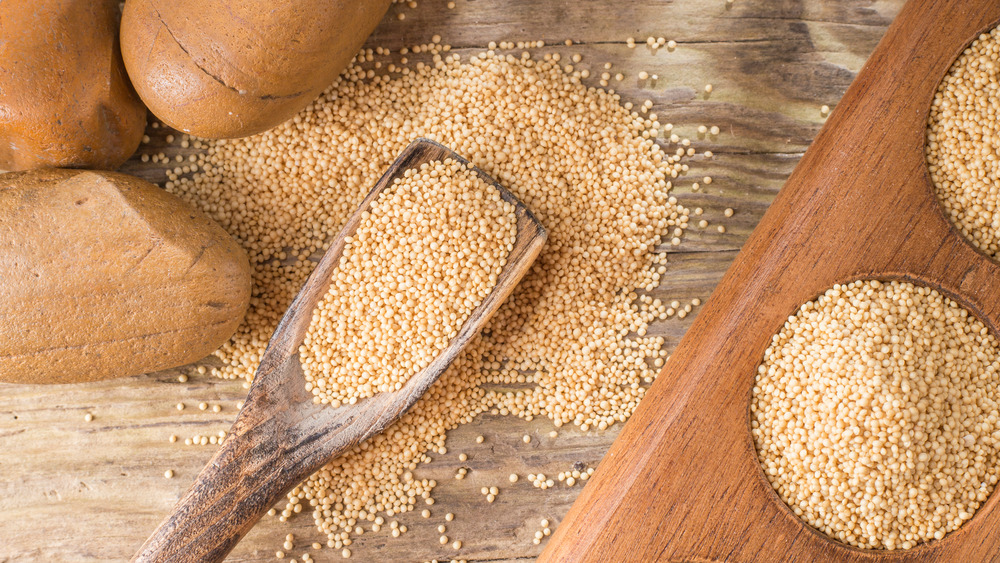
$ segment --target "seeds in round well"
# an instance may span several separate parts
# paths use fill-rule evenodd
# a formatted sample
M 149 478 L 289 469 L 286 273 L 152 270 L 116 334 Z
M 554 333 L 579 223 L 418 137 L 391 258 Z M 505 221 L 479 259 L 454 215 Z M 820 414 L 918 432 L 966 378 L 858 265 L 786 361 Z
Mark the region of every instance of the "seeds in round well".
M 994 258 L 1000 258 L 1000 27 L 981 35 L 957 59 L 940 85 L 931 106 L 927 129 L 926 156 L 929 173 L 940 201 L 954 224 L 976 247 Z
M 813 301 L 805 303 L 772 340 L 757 373 L 751 406 L 751 428 L 761 466 L 780 498 L 806 523 L 838 540 L 860 548 L 907 549 L 925 541 L 940 539 L 969 520 L 996 486 L 1000 446 L 1000 352 L 997 341 L 984 324 L 958 304 L 934 290 L 903 282 L 860 281 L 834 287 Z

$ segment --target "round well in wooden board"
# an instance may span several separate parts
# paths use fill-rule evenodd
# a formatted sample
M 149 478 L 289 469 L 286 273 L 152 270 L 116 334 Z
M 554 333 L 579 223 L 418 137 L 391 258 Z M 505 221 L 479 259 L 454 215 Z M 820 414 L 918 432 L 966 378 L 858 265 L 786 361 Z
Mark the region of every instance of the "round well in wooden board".
M 817 299 L 831 287 L 858 281 L 876 280 L 885 282 L 898 281 L 931 288 L 957 303 L 986 326 L 994 338 L 1000 339 L 1000 318 L 985 311 L 978 300 L 967 298 L 965 291 L 956 291 L 954 285 L 939 282 L 941 278 L 899 269 L 872 275 L 848 276 L 839 279 L 826 288 L 816 291 L 812 297 L 789 310 L 785 318 L 795 315 L 801 305 Z M 798 521 L 802 527 L 823 540 L 834 543 L 840 548 L 862 553 L 902 555 L 907 554 L 931 556 L 926 548 L 929 543 L 940 543 L 945 550 L 948 543 L 976 522 L 981 525 L 983 520 L 988 518 L 992 522 L 1000 517 L 992 514 L 988 517 L 983 513 L 997 510 L 998 499 L 995 486 L 988 498 L 974 513 L 971 519 L 957 529 L 947 533 L 942 539 L 922 542 L 912 548 L 891 550 L 866 549 L 847 544 L 813 527 L 798 516 L 774 490 L 758 460 L 757 478 L 760 484 L 768 489 L 770 498 L 789 517 Z M 949 232 L 943 237 L 960 239 L 968 249 L 979 255 L 978 259 L 987 262 L 1000 261 L 1000 256 L 994 257 L 979 249 L 950 217 L 941 201 L 929 172 L 924 165 L 915 181 L 938 205 L 929 213 L 947 224 Z M 757 462 L 757 449 L 751 430 L 753 387 L 753 378 L 746 396 L 746 439 L 751 453 Z M 989 33 L 1000 25 L 1000 20 L 996 20 L 969 36 L 968 40 L 954 54 L 952 60 L 957 61 L 962 54 L 985 33 Z M 937 88 L 920 100 L 924 108 L 921 123 L 927 124 L 930 117 L 931 104 Z M 952 65 L 948 65 L 938 78 L 937 84 L 941 83 L 952 69 Z M 995 286 L 1000 293 L 1000 277 L 995 277 L 986 289 Z M 926 151 L 927 136 L 922 130 L 921 152 Z M 778 326 L 773 333 L 777 334 L 782 327 Z
M 929 110 L 925 149 L 928 171 L 934 189 L 945 213 L 957 228 L 974 246 L 995 259 L 1000 258 L 1000 185 L 996 141 L 1000 124 L 1000 100 L 996 93 L 1000 76 L 1000 27 L 994 27 L 977 36 L 955 60 L 940 83 Z
M 754 415 L 750 406 L 755 400 L 753 389 L 757 384 L 756 376 L 747 398 L 747 436 L 756 459 L 758 459 L 758 477 L 770 491 L 773 502 L 778 503 L 786 515 L 799 521 L 804 528 L 828 541 L 836 543 L 840 547 L 861 552 L 887 553 L 906 553 L 918 550 L 930 541 L 943 542 L 957 533 L 978 516 L 982 507 L 989 502 L 994 502 L 996 486 L 991 489 L 988 497 L 972 514 L 972 519 L 962 523 L 957 529 L 947 532 L 943 539 L 918 542 L 915 546 L 906 548 L 896 548 L 888 551 L 884 548 L 864 548 L 846 543 L 820 529 L 815 528 L 803 518 L 795 514 L 794 510 L 774 489 L 770 480 L 765 473 L 765 469 L 757 456 L 758 444 L 753 435 L 752 422 Z M 895 281 L 908 283 L 918 288 L 925 287 L 936 291 L 944 297 L 951 300 L 969 313 L 970 321 L 974 319 L 982 323 L 994 339 L 1000 340 L 997 330 L 983 317 L 971 309 L 961 296 L 953 293 L 931 281 L 917 279 L 911 276 L 898 275 L 875 278 L 868 278 L 856 280 L 843 280 L 833 285 L 846 285 L 852 282 L 878 281 L 887 283 Z M 825 294 L 825 290 L 806 302 L 814 302 Z M 798 308 L 791 315 L 798 315 Z M 784 330 L 784 324 L 779 330 Z

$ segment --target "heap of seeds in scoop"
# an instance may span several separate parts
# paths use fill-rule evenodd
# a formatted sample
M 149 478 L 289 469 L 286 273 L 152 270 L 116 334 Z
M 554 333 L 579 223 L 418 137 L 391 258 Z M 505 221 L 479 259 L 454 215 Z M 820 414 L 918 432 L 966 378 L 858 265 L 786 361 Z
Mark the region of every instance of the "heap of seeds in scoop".
M 940 86 L 931 107 L 927 135 L 926 154 L 930 175 L 940 200 L 955 224 L 979 249 L 994 257 L 1000 257 L 1000 27 L 980 36 L 955 62 Z
M 926 540 L 939 539 L 968 520 L 995 487 L 1000 446 L 1000 355 L 996 341 L 984 325 L 956 303 L 933 290 L 907 283 L 867 281 L 836 286 L 814 301 L 804 304 L 775 337 L 758 371 L 752 402 L 752 432 L 765 474 L 781 498 L 808 524 L 846 543 L 865 548 L 906 549 Z
M 454 338 L 465 321 L 496 284 L 517 235 L 513 204 L 503 200 L 497 188 L 454 159 L 422 164 L 419 169 L 409 169 L 373 201 L 354 234 L 348 238 L 328 293 L 317 307 L 300 352 L 307 385 L 318 401 L 337 406 L 382 392 L 398 390 L 413 375 L 427 366 Z
M 534 212 L 550 234 L 538 260 L 483 332 L 401 420 L 316 473 L 293 491 L 279 519 L 309 509 L 332 547 L 347 546 L 362 524 L 412 510 L 417 503 L 429 503 L 434 481 L 417 478 L 412 472 L 431 455 L 445 453 L 446 432 L 486 411 L 525 417 L 546 416 L 557 425 L 604 428 L 631 415 L 664 359 L 663 338 L 646 336 L 648 323 L 673 313 L 656 299 L 637 300 L 637 292 L 655 288 L 667 268 L 661 238 L 677 243 L 689 216 L 670 194 L 670 179 L 688 168 L 679 162 L 684 150 L 668 155 L 653 141 L 661 127 L 652 113 L 646 118 L 625 108 L 617 95 L 582 85 L 577 72 L 567 72 L 551 54 L 542 60 L 487 52 L 463 61 L 441 44 L 414 47 L 430 64 L 375 61 L 375 52 L 366 51 L 325 94 L 287 124 L 249 139 L 211 142 L 194 178 L 172 181 L 166 186 L 212 216 L 246 247 L 254 270 L 254 292 L 246 321 L 231 342 L 217 353 L 226 365 L 216 372 L 225 377 L 251 377 L 277 321 L 313 266 L 307 257 L 318 254 L 395 158 L 418 135 L 448 145 L 511 190 Z

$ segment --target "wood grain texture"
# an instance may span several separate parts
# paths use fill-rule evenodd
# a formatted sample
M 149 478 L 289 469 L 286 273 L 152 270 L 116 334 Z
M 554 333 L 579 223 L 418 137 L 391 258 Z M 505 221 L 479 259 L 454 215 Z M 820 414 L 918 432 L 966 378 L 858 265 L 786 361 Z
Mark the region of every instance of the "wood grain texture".
M 900 279 L 936 287 L 979 315 L 995 332 L 1000 325 L 1000 265 L 975 250 L 948 221 L 934 193 L 924 162 L 925 130 L 933 94 L 957 55 L 977 36 L 1000 22 L 1000 5 L 992 0 L 936 0 L 909 3 L 893 24 L 744 247 L 685 338 L 542 555 L 540 561 L 988 561 L 1000 558 L 998 495 L 992 495 L 971 520 L 941 540 L 898 551 L 860 550 L 832 540 L 806 525 L 781 502 L 763 475 L 749 430 L 749 406 L 756 370 L 772 337 L 799 307 L 835 284 L 861 279 Z
M 583 55 L 580 67 L 599 75 L 606 61 L 626 78 L 610 84 L 629 102 L 654 101 L 654 110 L 700 151 L 713 150 L 714 159 L 690 158 L 691 172 L 674 183 L 682 205 L 704 208 L 709 229 L 690 228 L 679 247 L 669 247 L 668 273 L 654 296 L 667 299 L 707 298 L 823 124 L 820 105 L 834 107 L 903 4 L 903 0 L 739 0 L 728 10 L 723 0 L 637 0 L 626 3 L 607 0 L 456 0 L 456 8 L 448 11 L 443 0 L 422 0 L 417 9 L 394 6 L 369 45 L 401 46 L 427 42 L 435 32 L 464 56 L 479 52 L 489 41 L 545 39 L 551 46 L 540 51 Z M 184 438 L 228 430 L 246 393 L 239 382 L 219 380 L 184 369 L 95 384 L 51 387 L 0 385 L 0 561 L 126 561 L 181 497 L 217 446 L 183 446 Z M 411 513 L 399 517 L 411 530 L 398 539 L 369 532 L 354 541 L 352 561 L 419 561 L 457 557 L 473 561 L 530 561 L 543 549 L 531 541 L 542 517 L 557 525 L 582 488 L 561 485 L 541 492 L 523 478 L 527 473 L 557 474 L 579 463 L 595 467 L 622 427 L 584 434 L 564 426 L 553 439 L 548 420 L 527 421 L 486 414 L 449 433 L 448 453 L 417 469 L 416 477 L 437 479 L 430 519 Z M 295 534 L 297 559 L 310 543 L 323 540 L 304 513 L 283 524 L 265 517 L 231 553 L 228 561 L 270 563 L 289 532 Z M 141 162 L 141 154 L 187 157 L 197 151 L 166 142 L 169 129 L 148 127 L 149 142 L 121 169 L 163 185 L 170 166 Z M 672 349 L 693 322 L 690 316 L 652 324 L 649 334 L 664 336 Z M 678 40 L 676 51 L 626 48 L 624 38 L 653 35 Z M 437 528 L 447 511 L 456 514 L 447 534 L 465 544 L 460 552 L 438 544 Z M 502 490 L 495 503 L 487 504 L 478 489 L 496 485 Z M 696 130 L 699 125 L 719 125 L 721 135 L 699 137 Z M 339 554 L 326 549 L 312 556 L 319 561 L 341 561 Z M 709 174 L 715 182 L 693 194 L 689 186 Z M 635 76 L 642 70 L 659 75 L 658 82 L 640 83 Z M 472 468 L 464 481 L 452 478 L 460 465 Z M 223 407 L 221 413 L 197 409 L 200 402 Z M 715 87 L 709 99 L 700 94 L 706 81 Z M 523 477 L 513 486 L 506 479 L 514 471 Z M 184 384 L 176 379 L 181 371 L 191 376 Z M 162 477 L 167 468 L 176 472 L 173 480 Z M 725 208 L 736 209 L 734 217 L 724 218 Z M 525 433 L 534 437 L 529 445 L 520 441 Z M 464 464 L 456 456 L 463 451 L 470 457 Z M 727 227 L 725 235 L 714 231 L 719 223 Z M 88 411 L 96 417 L 91 423 L 82 421 Z M 561 44 L 567 37 L 578 43 L 569 47 Z

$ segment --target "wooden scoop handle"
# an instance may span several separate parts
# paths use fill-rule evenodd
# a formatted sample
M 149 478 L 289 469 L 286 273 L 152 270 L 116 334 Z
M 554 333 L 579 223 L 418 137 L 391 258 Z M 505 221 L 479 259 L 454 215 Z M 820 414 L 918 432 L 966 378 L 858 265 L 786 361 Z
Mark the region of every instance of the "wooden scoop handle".
M 310 473 L 306 470 L 297 470 L 293 467 L 284 467 L 280 459 L 281 449 L 266 438 L 269 432 L 254 428 L 243 436 L 228 439 L 198 477 L 194 484 L 170 515 L 146 541 L 131 561 L 138 562 L 220 562 L 274 503 Z M 257 475 L 269 475 L 267 479 L 251 479 L 247 477 Z
M 172 512 L 132 558 L 133 562 L 220 562 L 274 503 L 326 463 L 385 428 L 399 416 L 402 405 L 409 405 L 425 391 L 430 382 L 413 378 L 399 391 L 379 394 L 359 402 L 352 408 L 337 408 L 313 403 L 303 383 L 298 355 L 288 352 L 282 361 L 264 363 L 228 438 Z M 291 374 L 296 380 L 292 384 L 271 374 Z M 447 366 L 450 358 L 438 360 Z
M 131 560 L 137 562 L 220 562 L 264 514 L 290 490 L 329 460 L 341 454 L 382 427 L 376 419 L 386 411 L 377 404 L 361 416 L 345 416 L 339 421 L 334 420 L 342 412 L 322 405 L 298 404 L 284 394 L 305 392 L 286 385 L 265 385 L 253 389 L 229 436 L 170 515 L 147 540 Z M 300 370 L 297 356 L 288 355 L 285 360 Z

